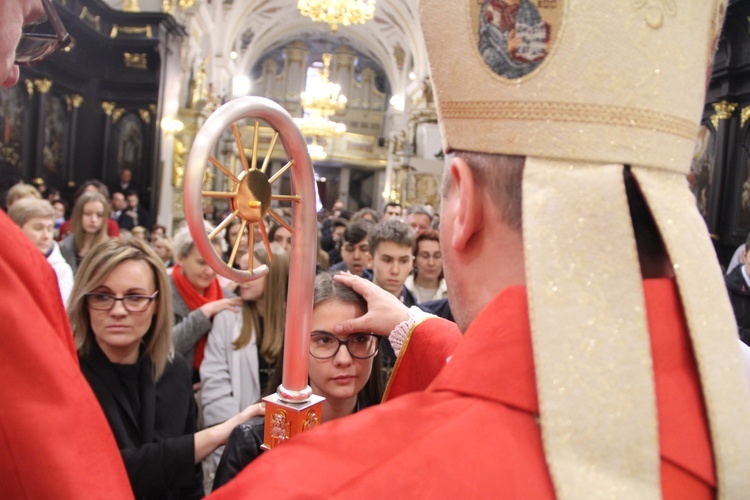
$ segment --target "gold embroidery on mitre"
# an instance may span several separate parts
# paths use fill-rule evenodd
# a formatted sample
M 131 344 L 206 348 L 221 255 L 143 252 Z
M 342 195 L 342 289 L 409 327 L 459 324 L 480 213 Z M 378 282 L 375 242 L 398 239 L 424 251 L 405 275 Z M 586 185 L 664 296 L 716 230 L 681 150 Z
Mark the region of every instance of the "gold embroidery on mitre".
M 495 74 L 505 79 L 516 80 L 535 72 L 548 59 L 558 37 L 562 21 L 564 4 L 564 0 L 519 0 L 514 2 L 499 0 L 475 0 L 469 5 L 470 26 L 477 52 L 486 67 Z
M 632 5 L 635 10 L 645 10 L 644 19 L 649 27 L 655 29 L 659 29 L 663 26 L 665 14 L 671 17 L 676 15 L 677 8 L 674 0 L 632 0 Z
M 691 121 L 651 110 L 616 106 L 609 106 L 584 103 L 510 101 L 454 101 L 443 102 L 440 110 L 443 119 L 498 119 L 551 122 L 572 122 L 611 125 L 638 128 L 668 133 L 694 140 L 698 132 L 698 126 Z

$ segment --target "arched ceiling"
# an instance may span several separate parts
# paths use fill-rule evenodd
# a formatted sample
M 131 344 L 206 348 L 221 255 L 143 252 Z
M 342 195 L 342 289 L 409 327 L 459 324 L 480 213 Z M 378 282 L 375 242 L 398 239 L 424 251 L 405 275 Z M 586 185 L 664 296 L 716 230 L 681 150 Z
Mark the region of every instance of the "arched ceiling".
M 340 27 L 334 34 L 327 24 L 313 22 L 299 13 L 296 0 L 195 0 L 189 8 L 175 10 L 175 17 L 187 27 L 188 35 L 200 38 L 192 41 L 199 44 L 202 52 L 218 61 L 227 72 L 237 75 L 250 73 L 257 63 L 269 53 L 295 40 L 328 42 L 333 47 L 343 44 L 376 61 L 384 73 L 392 93 L 403 95 L 418 84 L 408 77 L 413 71 L 417 82 L 428 74 L 426 54 L 417 18 L 417 0 L 377 0 L 374 19 L 362 25 Z M 142 11 L 161 10 L 162 0 L 137 0 Z M 104 0 L 115 9 L 122 9 L 124 0 Z M 229 54 L 235 50 L 238 55 L 237 60 L 229 60 Z M 181 0 L 184 5 L 191 1 Z

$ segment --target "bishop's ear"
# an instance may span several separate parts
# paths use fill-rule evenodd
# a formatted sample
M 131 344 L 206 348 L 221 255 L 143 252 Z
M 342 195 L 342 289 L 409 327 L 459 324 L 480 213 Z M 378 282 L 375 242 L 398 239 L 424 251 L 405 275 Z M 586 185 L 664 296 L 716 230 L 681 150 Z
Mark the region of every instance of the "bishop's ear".
M 451 205 L 450 210 L 452 219 L 452 231 L 450 237 L 450 243 L 457 252 L 465 249 L 469 241 L 475 233 L 479 231 L 483 222 L 483 196 L 475 182 L 475 176 L 465 160 L 457 156 L 452 159 L 449 169 L 449 174 L 451 178 L 448 195 L 446 201 Z

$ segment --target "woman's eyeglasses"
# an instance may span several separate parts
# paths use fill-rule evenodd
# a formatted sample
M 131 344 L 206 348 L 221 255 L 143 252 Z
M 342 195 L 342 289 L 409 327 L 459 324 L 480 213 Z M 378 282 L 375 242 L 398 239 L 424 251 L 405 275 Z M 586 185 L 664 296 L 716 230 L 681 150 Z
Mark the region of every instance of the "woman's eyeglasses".
M 158 290 L 151 295 L 128 295 L 121 297 L 117 297 L 107 293 L 88 293 L 84 295 L 86 297 L 88 305 L 92 310 L 108 311 L 112 309 L 117 301 L 122 301 L 124 308 L 129 312 L 141 312 L 145 311 L 158 294 Z
M 370 333 L 360 333 L 351 335 L 347 340 L 342 340 L 330 333 L 326 332 L 312 332 L 310 348 L 310 354 L 317 359 L 327 359 L 335 357 L 343 344 L 347 349 L 352 358 L 361 359 L 367 359 L 376 355 L 378 351 L 379 345 L 378 337 Z
M 28 32 L 22 33 L 20 40 L 16 48 L 15 55 L 15 64 L 29 66 L 42 60 L 58 50 L 67 46 L 70 42 L 71 38 L 64 26 L 51 0 L 41 0 L 42 5 L 47 17 L 47 21 L 51 24 L 55 34 Z

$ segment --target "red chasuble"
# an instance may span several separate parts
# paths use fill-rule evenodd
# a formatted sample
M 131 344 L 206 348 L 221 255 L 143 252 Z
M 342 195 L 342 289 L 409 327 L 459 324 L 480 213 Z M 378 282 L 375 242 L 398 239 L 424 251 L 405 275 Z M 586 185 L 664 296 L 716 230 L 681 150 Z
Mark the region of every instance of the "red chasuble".
M 524 287 L 505 288 L 481 311 L 449 356 L 445 356 L 455 339 L 455 327 L 445 324 L 448 331 L 442 340 L 438 319 L 426 321 L 415 329 L 394 376 L 398 378 L 413 375 L 420 361 L 435 358 L 426 365 L 429 372 L 443 364 L 435 379 L 423 390 L 424 376 L 412 385 L 409 380 L 393 380 L 390 389 L 392 400 L 343 419 L 330 422 L 263 455 L 226 486 L 217 491 L 215 498 L 260 498 L 273 495 L 284 497 L 355 498 L 411 497 L 428 498 L 554 498 L 554 491 L 545 461 L 537 415 L 538 406 Z M 713 498 L 716 484 L 711 447 L 697 373 L 676 288 L 671 280 L 649 280 L 644 283 L 654 359 L 660 438 L 662 492 L 666 499 Z M 443 346 L 436 355 L 430 344 Z
M 99 404 L 81 373 L 69 324 L 60 296 L 54 272 L 41 253 L 10 220 L 4 212 L 0 211 L 0 232 L 3 236 L 3 243 L 0 247 L 0 326 L 3 345 L 0 349 L 0 494 L 3 498 L 109 498 L 132 498 L 132 492 L 118 448 Z

